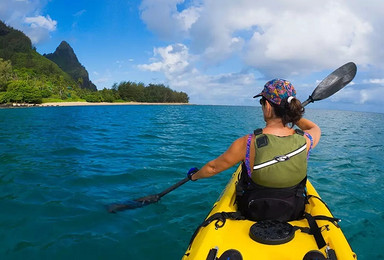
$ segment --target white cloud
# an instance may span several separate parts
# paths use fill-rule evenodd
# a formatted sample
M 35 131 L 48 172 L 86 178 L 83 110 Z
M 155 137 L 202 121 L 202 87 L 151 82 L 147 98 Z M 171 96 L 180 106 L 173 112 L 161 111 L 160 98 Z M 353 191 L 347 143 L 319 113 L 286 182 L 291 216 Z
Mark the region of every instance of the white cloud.
M 19 19 L 24 17 L 28 14 L 30 14 L 41 7 L 40 1 L 23 1 L 5 0 L 1 0 L 0 3 L 0 16 L 2 20 L 12 24 L 19 23 L 23 19 Z
M 370 100 L 370 93 L 364 90 L 360 91 L 360 96 L 361 98 L 360 97 L 359 103 L 363 104 Z
M 187 46 L 183 44 L 175 44 L 162 48 L 154 48 L 154 62 L 147 64 L 139 65 L 139 68 L 143 70 L 163 72 L 168 79 L 171 79 L 181 77 L 183 74 L 191 72 L 190 67 L 190 61 L 194 59 L 189 53 Z
M 197 6 L 192 6 L 180 12 L 177 9 L 177 5 L 183 3 L 183 0 L 167 0 L 163 1 L 153 0 L 143 0 L 140 7 L 141 14 L 141 18 L 146 24 L 148 28 L 162 38 L 171 39 L 177 39 L 181 35 L 185 36 L 186 32 L 190 29 L 193 23 L 197 20 L 199 16 L 199 12 L 200 8 Z
M 190 86 L 194 85 L 197 90 L 213 95 L 214 91 L 204 89 L 194 83 L 201 82 L 224 93 L 227 86 L 214 83 L 223 75 L 233 75 L 237 70 L 250 69 L 256 73 L 260 72 L 262 78 L 283 77 L 291 79 L 297 79 L 305 85 L 304 78 L 314 81 L 310 74 L 317 71 L 315 78 L 326 76 L 318 73 L 329 72 L 351 60 L 358 64 L 358 71 L 365 70 L 365 77 L 373 78 L 384 73 L 384 51 L 382 47 L 384 43 L 384 36 L 381 32 L 381 28 L 384 23 L 384 1 L 374 0 L 369 2 L 340 0 L 326 0 L 318 2 L 298 0 L 287 1 L 283 0 L 270 1 L 241 0 L 237 1 L 223 0 L 193 0 L 189 1 L 177 0 L 143 0 L 141 7 L 141 17 L 149 29 L 166 40 L 181 43 L 195 61 L 182 59 L 187 65 L 183 63 L 171 73 L 171 68 L 178 67 L 168 60 L 169 50 L 155 47 L 155 59 L 150 64 L 142 65 L 141 69 L 164 73 L 171 84 Z M 229 67 L 235 58 L 243 67 L 233 67 L 232 72 L 216 75 L 205 75 L 202 68 Z M 355 96 L 348 101 L 355 103 L 357 95 L 360 103 L 372 100 L 372 95 L 368 91 L 346 90 Z M 373 68 L 376 76 L 367 72 Z M 380 79 L 371 84 L 383 84 Z M 355 79 L 354 84 L 365 83 Z M 380 88 L 371 92 L 381 92 Z
M 278 18 L 271 16 L 258 23 L 261 27 L 261 32 L 255 32 L 252 37 L 246 50 L 246 56 L 245 61 L 250 65 L 259 68 L 265 75 L 271 75 L 282 72 L 284 76 L 288 76 L 337 66 L 351 60 L 361 63 L 368 63 L 370 58 L 369 43 L 369 36 L 372 31 L 372 27 L 367 23 L 349 10 L 349 8 L 338 3 L 326 1 L 307 9 L 304 13 L 303 11 L 294 9 L 287 9 L 278 16 Z M 273 12 L 272 8 L 268 13 Z
M 48 14 L 46 17 L 42 16 L 30 17 L 25 17 L 24 22 L 28 27 L 25 28 L 24 31 L 30 38 L 32 42 L 33 43 L 37 43 L 49 38 L 49 33 L 56 30 L 57 21 L 52 20 L 50 16 Z
M 87 12 L 87 10 L 83 9 L 79 11 L 74 14 L 73 15 L 73 16 L 78 17 L 82 16 L 83 14 Z
M 383 77 L 382 79 L 375 78 L 375 79 L 364 80 L 363 82 L 366 83 L 371 84 L 375 84 L 384 85 L 384 81 Z
M 45 16 L 40 13 L 42 13 L 41 9 L 45 6 L 46 0 L 25 1 L 17 0 L 19 1 L 11 0 L 0 0 L 0 15 L 1 19 L 11 26 L 24 32 L 27 36 L 31 38 L 31 42 L 35 44 L 46 40 L 50 38 L 50 33 L 56 30 L 57 22 L 48 15 Z
M 30 24 L 30 27 L 33 28 L 41 28 L 49 30 L 47 31 L 52 31 L 56 30 L 57 21 L 52 20 L 50 16 L 48 14 L 46 17 L 39 15 L 41 16 L 31 17 L 27 17 L 24 19 L 25 23 Z
M 384 88 L 382 87 L 371 87 L 373 88 L 365 89 L 358 91 L 357 100 L 355 100 L 355 103 L 364 104 L 376 104 L 382 106 L 382 101 L 377 98 L 380 97 L 384 95 Z
M 158 1 L 154 0 L 144 0 L 142 4 L 142 19 L 150 29 L 167 39 L 174 39 L 173 31 L 180 38 L 176 39 L 180 42 L 186 39 L 191 39 L 191 49 L 195 54 L 204 55 L 208 64 L 222 62 L 233 55 L 240 55 L 247 65 L 258 69 L 268 76 L 274 74 L 295 75 L 299 73 L 336 67 L 348 61 L 352 60 L 362 65 L 376 63 L 384 58 L 384 52 L 376 53 L 371 49 L 374 44 L 371 40 L 377 38 L 378 25 L 384 20 L 381 16 L 380 9 L 384 9 L 384 3 L 376 1 L 377 6 L 369 5 L 370 11 L 361 13 L 356 6 L 363 7 L 356 2 L 327 0 L 313 3 L 298 0 L 286 2 L 282 0 L 274 1 L 256 1 L 250 0 L 232 1 L 213 0 L 193 3 L 183 10 L 178 11 L 177 7 L 183 0 Z M 181 26 L 181 22 L 189 19 L 188 26 Z
M 288 4 L 284 1 L 223 1 L 207 1 L 203 7 L 200 17 L 191 29 L 192 49 L 205 55 L 211 60 L 215 56 L 217 62 L 221 62 L 231 55 L 242 55 L 244 62 L 249 65 L 260 70 L 268 76 L 278 73 L 286 75 L 293 75 L 303 72 L 323 69 L 340 65 L 352 59 L 361 63 L 368 63 L 371 53 L 369 46 L 369 37 L 373 31 L 372 26 L 357 14 L 351 11 L 349 7 L 342 1 L 324 1 L 316 3 L 306 3 L 302 1 L 292 1 Z M 235 36 L 242 43 L 235 46 L 231 44 Z
M 361 84 L 357 88 L 356 85 L 348 86 L 341 91 L 332 96 L 330 100 L 334 102 L 355 104 L 357 105 L 372 104 L 382 106 L 382 101 L 378 97 L 384 96 L 384 88 L 382 83 L 369 83 L 365 84 Z
M 254 91 L 254 87 L 255 81 L 254 74 L 245 72 L 243 73 L 223 73 L 216 75 L 208 75 L 204 74 L 198 70 L 196 65 L 198 61 L 195 56 L 191 55 L 187 46 L 182 44 L 175 44 L 164 47 L 154 49 L 154 56 L 152 63 L 139 65 L 139 69 L 154 72 L 161 72 L 165 75 L 167 82 L 173 89 L 187 92 L 191 99 L 191 103 L 204 104 L 226 104 L 230 103 L 237 104 L 244 104 L 244 100 L 251 97 L 250 91 Z M 237 93 L 237 97 L 233 97 L 233 93 Z

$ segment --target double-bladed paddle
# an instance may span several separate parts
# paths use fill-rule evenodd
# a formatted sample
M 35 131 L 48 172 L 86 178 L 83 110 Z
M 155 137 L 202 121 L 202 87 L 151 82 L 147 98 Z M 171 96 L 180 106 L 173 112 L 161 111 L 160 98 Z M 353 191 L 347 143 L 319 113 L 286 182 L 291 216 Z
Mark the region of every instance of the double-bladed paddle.
M 316 88 L 306 101 L 301 104 L 305 106 L 310 103 L 316 101 L 322 100 L 327 98 L 335 93 L 352 81 L 355 76 L 357 71 L 357 66 L 352 62 L 348 62 L 350 63 L 345 64 L 333 72 L 324 79 L 321 82 Z M 186 177 L 170 187 L 160 193 L 143 197 L 133 200 L 121 203 L 116 203 L 108 205 L 107 208 L 108 212 L 113 213 L 120 211 L 142 207 L 159 201 L 161 197 L 162 197 L 190 180 Z

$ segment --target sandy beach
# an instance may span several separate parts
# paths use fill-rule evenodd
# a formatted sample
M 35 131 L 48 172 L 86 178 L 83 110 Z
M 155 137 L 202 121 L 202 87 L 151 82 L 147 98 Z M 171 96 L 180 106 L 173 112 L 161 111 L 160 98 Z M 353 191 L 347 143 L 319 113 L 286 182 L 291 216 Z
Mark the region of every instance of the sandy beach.
M 193 105 L 195 104 L 185 103 L 158 103 L 136 102 L 125 102 L 117 103 L 119 102 L 114 103 L 108 102 L 49 102 L 45 103 L 39 104 L 19 103 L 16 103 L 0 104 L 0 108 L 15 108 L 36 107 L 60 107 L 81 106 L 102 106 L 133 105 Z
M 119 105 L 190 105 L 192 104 L 186 103 L 155 103 L 135 102 L 123 102 L 119 103 L 99 102 L 51 102 L 47 102 L 49 103 L 45 103 L 37 105 L 36 106 L 44 107 L 57 106 L 100 106 Z

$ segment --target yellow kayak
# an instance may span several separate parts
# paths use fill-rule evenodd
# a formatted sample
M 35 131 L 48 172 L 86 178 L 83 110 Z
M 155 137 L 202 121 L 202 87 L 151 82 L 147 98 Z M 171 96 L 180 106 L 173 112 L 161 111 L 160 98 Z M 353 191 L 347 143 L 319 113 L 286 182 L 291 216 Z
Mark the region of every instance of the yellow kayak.
M 356 255 L 352 250 L 341 229 L 326 205 L 321 199 L 311 183 L 307 181 L 307 190 L 309 202 L 306 206 L 305 211 L 310 217 L 285 223 L 270 221 L 257 222 L 241 219 L 236 212 L 237 208 L 235 201 L 236 197 L 235 188 L 241 169 L 241 164 L 234 174 L 204 222 L 196 231 L 185 254 L 182 259 L 187 260 L 213 260 L 217 259 L 234 260 L 277 260 L 294 259 L 313 260 L 317 259 L 342 260 L 357 259 Z

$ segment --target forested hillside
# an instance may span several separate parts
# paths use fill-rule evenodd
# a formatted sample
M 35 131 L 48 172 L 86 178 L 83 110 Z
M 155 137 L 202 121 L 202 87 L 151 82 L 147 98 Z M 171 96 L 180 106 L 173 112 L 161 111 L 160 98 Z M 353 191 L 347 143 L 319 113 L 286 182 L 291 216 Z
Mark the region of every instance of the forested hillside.
M 53 54 L 40 55 L 33 46 L 30 39 L 22 32 L 12 28 L 0 21 L 0 103 L 35 103 L 69 101 L 108 102 L 125 102 L 129 101 L 146 102 L 188 103 L 189 99 L 186 93 L 174 91 L 167 87 L 161 84 L 150 84 L 146 86 L 142 83 L 137 83 L 126 81 L 113 85 L 110 90 L 106 88 L 98 91 L 95 85 L 89 80 L 88 73 L 78 60 L 73 50 L 68 43 L 63 41 Z

